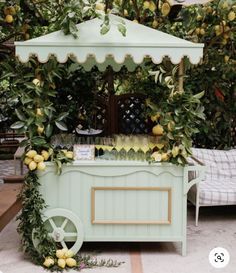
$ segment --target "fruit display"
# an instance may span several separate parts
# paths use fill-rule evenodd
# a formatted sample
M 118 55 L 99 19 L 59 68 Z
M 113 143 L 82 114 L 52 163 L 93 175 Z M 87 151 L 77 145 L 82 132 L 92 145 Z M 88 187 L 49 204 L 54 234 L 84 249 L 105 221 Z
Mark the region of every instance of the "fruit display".
M 45 267 L 49 268 L 55 265 L 56 264 L 59 268 L 64 269 L 67 265 L 67 267 L 72 268 L 77 266 L 77 262 L 76 261 L 73 257 L 74 257 L 74 253 L 66 248 L 62 248 L 64 249 L 60 249 L 56 250 L 55 257 L 56 258 L 50 257 L 46 257 L 43 264 Z
M 48 161 L 52 155 L 53 153 L 54 161 L 61 160 L 67 162 L 69 162 L 74 159 L 74 155 L 73 151 L 65 150 L 65 149 L 54 151 L 50 148 L 49 150 L 41 150 L 41 152 L 39 153 L 35 150 L 32 149 L 32 150 L 27 151 L 25 155 L 24 162 L 28 167 L 30 171 L 38 170 L 43 171 L 47 168 L 46 167 L 45 161 Z
M 29 170 L 31 170 L 32 171 L 38 169 L 36 170 L 44 171 L 46 167 L 46 164 L 43 162 L 48 160 L 50 156 L 50 152 L 42 149 L 41 154 L 38 154 L 36 150 L 29 150 L 25 155 L 24 163 L 28 166 Z

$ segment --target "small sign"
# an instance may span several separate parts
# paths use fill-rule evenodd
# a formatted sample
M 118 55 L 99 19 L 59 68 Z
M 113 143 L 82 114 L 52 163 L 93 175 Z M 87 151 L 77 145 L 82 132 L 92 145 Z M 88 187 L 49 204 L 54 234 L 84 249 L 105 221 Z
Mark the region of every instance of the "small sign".
M 76 144 L 78 145 L 74 145 L 73 150 L 74 148 L 74 160 L 94 160 L 95 158 L 95 145 L 84 145 Z

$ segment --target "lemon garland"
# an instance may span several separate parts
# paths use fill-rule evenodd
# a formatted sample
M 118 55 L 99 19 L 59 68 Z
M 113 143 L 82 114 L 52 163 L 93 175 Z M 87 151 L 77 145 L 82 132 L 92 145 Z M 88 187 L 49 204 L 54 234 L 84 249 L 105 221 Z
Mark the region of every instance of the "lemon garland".
M 118 262 L 112 259 L 99 261 L 90 255 L 76 255 L 67 249 L 57 249 L 55 241 L 48 236 L 48 232 L 46 231 L 42 217 L 43 210 L 46 208 L 46 204 L 42 196 L 39 191 L 39 187 L 40 185 L 36 169 L 40 170 L 44 170 L 46 167 L 43 160 L 48 160 L 50 156 L 52 161 L 57 165 L 57 174 L 61 174 L 62 164 L 73 161 L 73 152 L 62 150 L 56 150 L 54 151 L 49 149 L 48 151 L 42 150 L 40 154 L 35 150 L 30 150 L 26 152 L 24 161 L 28 166 L 29 170 L 25 177 L 23 188 L 20 194 L 22 201 L 22 209 L 21 213 L 16 219 L 20 221 L 17 230 L 21 237 L 21 241 L 23 250 L 35 264 L 41 265 L 50 270 L 51 271 L 61 271 L 65 268 L 73 268 L 79 270 L 79 271 L 84 268 L 101 267 L 103 266 L 108 267 L 119 267 L 124 262 Z M 38 240 L 37 249 L 36 249 L 32 240 Z

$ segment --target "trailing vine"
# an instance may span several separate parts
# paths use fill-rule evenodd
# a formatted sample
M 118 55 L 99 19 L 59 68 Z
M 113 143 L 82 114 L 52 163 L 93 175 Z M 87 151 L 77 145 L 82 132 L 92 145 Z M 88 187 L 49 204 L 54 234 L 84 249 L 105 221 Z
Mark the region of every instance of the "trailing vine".
M 24 186 L 20 195 L 22 202 L 22 209 L 21 213 L 16 220 L 20 220 L 17 230 L 21 237 L 22 246 L 25 253 L 30 256 L 33 262 L 37 264 L 42 264 L 44 257 L 51 255 L 55 252 L 56 246 L 54 242 L 48 236 L 43 223 L 42 216 L 42 212 L 46 207 L 45 201 L 39 191 L 40 184 L 38 180 L 38 177 L 35 171 L 29 171 L 25 178 Z M 38 247 L 36 251 L 33 242 L 33 238 L 39 241 Z

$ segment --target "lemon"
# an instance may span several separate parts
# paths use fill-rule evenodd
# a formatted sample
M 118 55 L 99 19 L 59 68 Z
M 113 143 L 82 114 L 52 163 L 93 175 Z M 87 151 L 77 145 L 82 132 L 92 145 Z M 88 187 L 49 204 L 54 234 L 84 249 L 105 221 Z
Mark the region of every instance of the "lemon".
M 56 257 L 59 259 L 64 259 L 65 255 L 65 254 L 67 251 L 67 249 L 65 248 L 61 249 L 60 249 L 56 251 Z
M 224 62 L 227 63 L 228 63 L 228 62 L 230 58 L 229 56 L 225 55 L 224 58 Z
M 26 156 L 30 158 L 34 158 L 35 155 L 37 155 L 37 152 L 34 150 L 29 150 L 26 154 Z
M 95 9 L 98 10 L 104 11 L 105 9 L 105 5 L 102 3 L 96 3 Z
M 156 10 L 156 6 L 154 2 L 152 1 L 151 1 L 149 6 L 149 10 L 153 12 Z
M 42 112 L 41 108 L 37 108 L 36 111 L 36 115 L 39 116 L 43 116 L 43 112 Z
M 227 1 L 224 1 L 222 5 L 223 10 L 224 9 L 227 9 L 229 7 Z
M 198 15 L 196 18 L 197 21 L 200 21 L 204 18 L 200 15 Z
M 44 161 L 44 157 L 40 155 L 39 156 L 38 154 L 34 156 L 33 160 L 37 163 Z
M 28 166 L 30 167 L 28 168 L 32 171 L 36 169 L 37 167 L 37 163 L 33 161 L 31 161 Z
M 223 35 L 224 39 L 229 39 L 230 38 L 229 34 L 226 33 Z
M 44 263 L 43 264 L 44 266 L 49 268 L 50 267 L 54 265 L 54 259 L 53 259 L 50 257 L 46 257 Z
M 154 135 L 158 135 L 159 136 L 163 135 L 163 133 L 164 131 L 162 126 L 158 124 L 159 125 L 157 125 L 152 128 L 152 132 Z
M 66 265 L 66 261 L 64 259 L 60 258 L 59 257 L 57 264 L 58 262 L 58 266 L 62 268 L 63 269 L 64 269 Z
M 152 27 L 155 28 L 159 27 L 157 26 L 159 25 L 157 20 L 154 20 L 152 23 Z
M 140 22 L 136 19 L 134 19 L 133 21 L 134 23 L 138 23 Z
M 65 156 L 70 159 L 73 159 L 73 152 L 71 151 L 69 151 L 65 153 Z
M 39 162 L 37 165 L 37 169 L 41 171 L 44 171 L 46 167 L 46 164 L 43 162 Z
M 150 2 L 148 1 L 144 1 L 143 6 L 144 9 L 149 9 L 150 5 Z
M 167 126 L 169 131 L 173 131 L 175 124 L 175 122 L 174 121 L 170 121 Z
M 205 31 L 202 27 L 200 30 L 200 34 L 203 35 L 205 35 Z
M 29 164 L 32 160 L 32 158 L 26 157 L 25 156 L 24 162 L 26 165 L 30 165 Z
M 154 122 L 158 120 L 160 117 L 160 113 L 156 113 L 158 114 L 151 116 L 151 120 Z
M 6 15 L 5 20 L 6 22 L 10 24 L 10 23 L 14 22 L 12 21 L 14 20 L 12 15 Z
M 66 261 L 66 265 L 70 267 L 75 267 L 77 263 L 76 264 L 76 260 L 72 258 L 67 258 Z
M 127 10 L 125 8 L 124 11 L 124 16 L 128 17 L 127 16 L 129 15 Z
M 213 12 L 213 8 L 210 6 L 208 6 L 206 10 L 207 13 L 210 14 Z
M 173 157 L 176 157 L 179 153 L 179 147 L 177 146 L 175 146 L 173 147 L 171 152 L 172 152 Z
M 154 152 L 151 156 L 155 161 L 160 162 L 162 159 L 162 155 L 158 152 Z
M 195 31 L 197 35 L 199 35 L 201 30 L 200 28 L 196 28 Z
M 169 158 L 168 154 L 167 153 L 163 153 L 161 156 L 161 160 L 163 161 L 167 161 Z
M 43 157 L 45 161 L 47 161 L 50 155 L 49 154 L 46 150 L 42 150 L 41 153 L 41 154 Z
M 171 8 L 169 4 L 170 3 L 164 3 L 161 8 L 161 12 L 163 16 L 167 16 L 170 12 Z
M 236 17 L 236 15 L 234 11 L 230 11 L 228 15 L 228 20 L 230 21 L 234 21 Z
M 37 129 L 38 134 L 42 134 L 44 131 L 44 127 L 42 126 L 38 126 Z
M 66 257 L 64 258 L 71 258 L 75 255 L 74 254 L 72 250 L 68 250 L 66 251 L 64 256 Z
M 14 6 L 10 6 L 9 9 L 9 14 L 11 15 L 15 15 L 16 13 L 16 8 L 15 10 Z
M 41 84 L 39 79 L 35 78 L 32 82 L 35 86 L 40 86 L 40 84 Z

